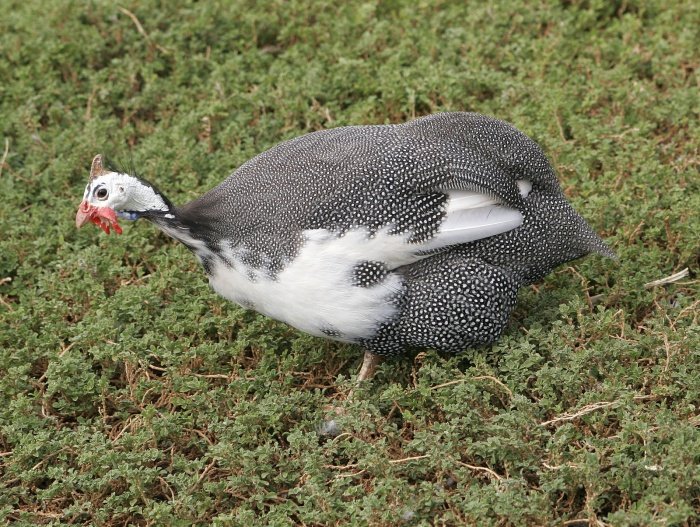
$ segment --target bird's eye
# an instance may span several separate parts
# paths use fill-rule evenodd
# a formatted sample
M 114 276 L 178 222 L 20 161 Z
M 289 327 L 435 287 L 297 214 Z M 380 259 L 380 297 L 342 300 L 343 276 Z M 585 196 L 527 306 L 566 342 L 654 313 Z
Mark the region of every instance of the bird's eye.
M 102 187 L 103 188 L 99 188 L 95 191 L 95 195 L 98 199 L 103 200 L 107 198 L 108 194 L 108 192 L 106 188 Z

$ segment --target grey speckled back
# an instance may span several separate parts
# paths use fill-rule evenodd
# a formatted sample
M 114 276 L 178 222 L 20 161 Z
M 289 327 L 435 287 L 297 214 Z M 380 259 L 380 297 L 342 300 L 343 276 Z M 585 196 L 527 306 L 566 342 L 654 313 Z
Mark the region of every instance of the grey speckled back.
M 300 232 L 305 229 L 324 228 L 340 232 L 362 225 L 373 231 L 391 224 L 397 233 L 409 233 L 414 241 L 429 239 L 436 231 L 442 218 L 440 210 L 446 198 L 442 191 L 454 189 L 475 190 L 495 197 L 521 211 L 525 207 L 516 184 L 517 179 L 530 179 L 535 190 L 554 195 L 561 193 L 554 173 L 542 151 L 535 143 L 508 123 L 475 113 L 444 113 L 397 125 L 355 126 L 319 131 L 280 144 L 245 163 L 221 184 L 198 199 L 178 209 L 178 214 L 196 236 L 213 243 L 224 238 L 235 246 L 244 246 L 248 255 L 246 263 L 274 274 L 295 255 L 301 243 Z M 215 221 L 222 216 L 230 220 L 224 223 Z

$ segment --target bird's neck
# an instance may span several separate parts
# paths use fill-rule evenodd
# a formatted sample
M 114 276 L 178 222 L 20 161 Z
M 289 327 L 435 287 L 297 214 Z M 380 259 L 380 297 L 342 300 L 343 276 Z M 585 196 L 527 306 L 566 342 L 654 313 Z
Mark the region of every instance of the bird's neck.
M 188 206 L 182 207 L 174 206 L 170 200 L 153 185 L 143 180 L 139 180 L 140 184 L 137 193 L 131 193 L 134 198 L 132 217 L 124 216 L 130 219 L 144 218 L 150 221 L 167 235 L 182 243 L 201 259 L 219 251 L 221 236 L 216 230 L 216 220 L 210 216 L 206 210 L 193 214 Z M 129 213 L 128 209 L 125 214 Z
M 183 244 L 194 253 L 199 256 L 203 254 L 212 252 L 212 248 L 217 245 L 207 225 L 194 222 L 184 214 L 180 208 L 173 206 L 167 198 L 163 198 L 168 207 L 161 210 L 145 212 L 140 216 L 150 221 L 166 234 L 176 240 Z
M 165 195 L 149 182 L 139 177 L 126 174 L 120 174 L 121 178 L 118 182 L 119 187 L 127 190 L 124 194 L 129 197 L 117 204 L 117 215 L 128 220 L 147 219 L 171 237 L 183 243 L 194 251 L 197 238 L 193 233 L 194 228 Z

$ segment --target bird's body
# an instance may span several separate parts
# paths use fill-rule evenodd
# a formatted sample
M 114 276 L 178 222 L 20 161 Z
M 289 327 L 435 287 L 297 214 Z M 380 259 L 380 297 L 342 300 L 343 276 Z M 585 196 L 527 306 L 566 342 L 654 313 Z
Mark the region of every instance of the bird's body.
M 182 207 L 174 207 L 158 190 L 134 176 L 107 169 L 97 157 L 76 222 L 80 225 L 90 220 L 108 230 L 110 224 L 117 229 L 115 213 L 128 219 L 149 218 L 165 232 L 189 247 L 198 256 L 214 289 L 225 298 L 315 335 L 360 344 L 374 354 L 395 354 L 412 347 L 429 347 L 456 353 L 471 345 L 492 342 L 499 336 L 514 305 L 519 286 L 541 279 L 558 265 L 594 251 L 612 257 L 612 253 L 568 203 L 544 154 L 534 142 L 507 123 L 477 114 L 445 112 L 399 125 L 344 127 L 312 133 L 280 144 L 247 162 L 214 189 Z

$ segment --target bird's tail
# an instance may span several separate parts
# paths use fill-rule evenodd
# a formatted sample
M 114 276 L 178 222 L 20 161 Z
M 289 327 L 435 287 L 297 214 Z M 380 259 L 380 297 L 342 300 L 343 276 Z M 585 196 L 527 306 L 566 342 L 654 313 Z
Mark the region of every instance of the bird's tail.
M 576 212 L 563 195 L 559 196 L 548 195 L 539 197 L 533 195 L 530 203 L 531 209 L 526 211 L 526 218 L 520 233 L 515 233 L 521 243 L 523 262 L 527 262 L 526 282 L 538 281 L 558 266 L 592 253 L 596 253 L 608 258 L 617 259 L 616 255 L 593 229 L 588 224 L 585 219 Z
M 575 234 L 569 242 L 576 251 L 580 252 L 580 256 L 584 256 L 591 253 L 596 253 L 612 259 L 617 259 L 617 255 L 605 242 L 590 226 L 583 217 L 579 215 L 567 201 L 563 200 L 566 206 L 562 211 L 562 219 L 572 227 L 567 227 L 567 231 L 573 227 Z
M 599 235 L 593 231 L 586 223 L 586 227 L 590 230 L 592 239 L 588 241 L 587 248 L 589 253 L 596 253 L 608 258 L 612 259 L 617 260 L 618 258 L 617 254 L 607 245 L 605 241 L 601 239 Z
M 533 191 L 527 198 L 522 210 L 523 222 L 521 226 L 508 232 L 464 245 L 462 250 L 466 255 L 480 258 L 487 262 L 507 269 L 525 285 L 542 279 L 558 266 L 591 253 L 597 253 L 609 258 L 616 258 L 614 253 L 578 213 L 570 205 L 563 194 Z

